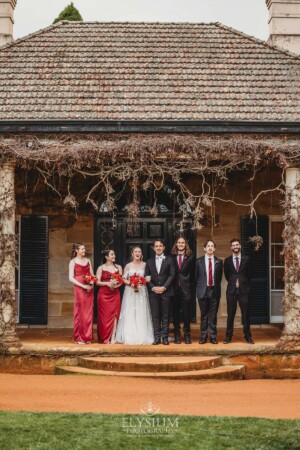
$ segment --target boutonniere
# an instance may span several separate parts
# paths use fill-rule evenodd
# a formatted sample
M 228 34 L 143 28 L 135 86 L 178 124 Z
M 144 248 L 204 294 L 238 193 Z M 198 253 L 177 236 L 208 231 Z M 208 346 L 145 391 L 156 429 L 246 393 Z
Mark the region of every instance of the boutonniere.
M 215 262 L 215 265 L 219 264 L 219 261 L 217 259 Z

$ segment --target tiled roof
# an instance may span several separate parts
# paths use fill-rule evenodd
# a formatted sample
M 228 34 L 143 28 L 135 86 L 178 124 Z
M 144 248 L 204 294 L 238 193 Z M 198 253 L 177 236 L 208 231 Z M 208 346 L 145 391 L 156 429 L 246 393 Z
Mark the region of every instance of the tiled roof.
M 179 23 L 101 23 L 61 22 L 0 49 L 0 120 L 57 119 L 140 120 L 227 120 L 300 121 L 300 58 L 292 54 L 267 45 L 263 42 L 217 23 L 205 24 Z

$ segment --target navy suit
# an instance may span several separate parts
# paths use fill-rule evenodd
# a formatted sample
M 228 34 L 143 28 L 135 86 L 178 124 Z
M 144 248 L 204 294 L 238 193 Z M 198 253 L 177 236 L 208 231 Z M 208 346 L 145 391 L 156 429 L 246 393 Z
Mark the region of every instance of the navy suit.
M 178 255 L 173 256 L 176 272 L 174 287 L 173 316 L 174 332 L 176 334 L 180 333 L 180 311 L 182 307 L 183 317 L 184 327 L 183 327 L 185 334 L 190 333 L 190 323 L 191 295 L 191 286 L 193 282 L 194 274 L 195 263 L 195 259 L 193 255 L 184 256 L 181 268 L 179 268 L 178 261 Z
M 250 288 L 251 270 L 249 257 L 242 255 L 238 272 L 233 262 L 233 257 L 231 256 L 224 260 L 224 271 L 225 277 L 228 283 L 226 292 L 227 306 L 227 325 L 226 336 L 230 338 L 233 336 L 234 320 L 237 308 L 237 304 L 238 302 L 241 310 L 243 329 L 245 338 L 251 338 L 250 324 L 249 305 L 248 296 Z M 237 280 L 238 282 L 238 288 L 237 285 Z
M 214 264 L 213 287 L 208 287 L 208 276 L 205 261 L 205 256 L 199 258 L 196 262 L 195 279 L 197 296 L 201 313 L 201 323 L 200 327 L 201 339 L 207 340 L 209 329 L 210 335 L 210 339 L 216 339 L 217 335 L 217 314 L 219 306 L 221 294 L 221 283 L 223 271 L 223 261 L 220 259 L 214 256 Z
M 148 259 L 145 268 L 145 276 L 151 275 L 151 279 L 149 283 L 147 283 L 149 294 L 149 298 L 153 324 L 155 340 L 159 340 L 162 338 L 168 338 L 169 330 L 169 308 L 170 298 L 172 298 L 174 294 L 173 285 L 175 277 L 175 267 L 173 259 L 171 256 L 166 256 L 162 263 L 159 274 L 157 271 L 155 258 Z M 167 289 L 161 294 L 157 294 L 151 290 L 154 287 L 164 287 Z

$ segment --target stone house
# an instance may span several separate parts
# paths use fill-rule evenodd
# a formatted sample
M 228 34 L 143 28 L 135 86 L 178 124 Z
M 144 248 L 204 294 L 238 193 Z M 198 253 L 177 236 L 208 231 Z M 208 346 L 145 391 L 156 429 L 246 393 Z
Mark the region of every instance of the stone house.
M 140 244 L 145 255 L 150 255 L 152 238 L 164 237 L 169 251 L 176 235 L 180 230 L 188 236 L 194 251 L 201 257 L 204 239 L 212 235 L 217 244 L 217 256 L 228 257 L 230 237 L 241 237 L 245 253 L 252 257 L 254 271 L 251 293 L 251 321 L 257 325 L 283 322 L 282 297 L 293 294 L 294 304 L 285 309 L 286 335 L 293 339 L 298 335 L 299 294 L 297 282 L 284 285 L 285 264 L 282 252 L 292 249 L 298 259 L 297 231 L 282 238 L 285 212 L 298 214 L 300 103 L 300 20 L 298 12 L 300 1 L 267 0 L 270 16 L 270 41 L 266 43 L 218 23 L 201 24 L 181 23 L 108 23 L 62 22 L 11 43 L 14 0 L 1 1 L 4 34 L 0 34 L 0 197 L 2 201 L 1 236 L 17 238 L 17 262 L 2 248 L 4 256 L 0 272 L 11 293 L 17 292 L 14 301 L 2 300 L 2 342 L 13 342 L 15 338 L 15 308 L 18 322 L 22 326 L 72 327 L 73 297 L 67 271 L 72 242 L 84 241 L 96 268 L 100 261 L 101 250 L 109 245 L 115 247 L 120 263 L 125 264 L 132 245 Z M 186 173 L 180 183 L 169 175 L 161 189 L 145 188 L 133 179 L 114 180 L 115 210 L 108 207 L 107 185 L 102 181 L 94 190 L 91 179 L 96 169 L 84 159 L 98 147 L 115 153 L 124 147 L 151 154 L 168 159 L 169 146 L 179 149 L 178 159 L 186 157 Z M 65 164 L 61 191 L 57 186 L 61 156 L 73 151 L 81 153 L 83 165 L 76 156 L 76 176 L 68 185 Z M 188 212 L 178 185 L 184 186 L 202 203 L 200 225 L 193 231 L 193 206 Z M 129 232 L 128 225 L 133 186 L 138 190 L 138 208 L 134 230 Z M 225 281 L 219 312 L 219 326 L 226 324 Z M 198 157 L 216 153 L 209 161 L 209 170 L 200 171 Z M 257 253 L 249 237 L 262 236 L 263 244 Z M 9 213 L 3 214 L 4 197 L 9 206 Z M 193 307 L 193 319 L 197 320 L 196 301 Z M 56 164 L 51 169 L 51 153 Z M 153 167 L 159 161 L 153 155 Z M 226 183 L 220 180 L 226 173 Z M 106 164 L 110 161 L 106 150 Z

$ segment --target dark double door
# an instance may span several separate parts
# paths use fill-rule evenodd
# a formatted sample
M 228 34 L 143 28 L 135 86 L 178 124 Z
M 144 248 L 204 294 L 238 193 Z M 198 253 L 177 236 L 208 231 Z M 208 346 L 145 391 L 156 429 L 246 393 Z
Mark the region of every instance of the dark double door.
M 166 216 L 160 218 L 144 217 L 140 219 L 135 233 L 130 235 L 127 231 L 127 225 L 125 217 L 119 216 L 114 227 L 110 219 L 103 217 L 96 217 L 94 229 L 94 257 L 95 269 L 101 264 L 101 252 L 108 248 L 112 248 L 116 253 L 117 261 L 123 268 L 130 261 L 131 249 L 136 246 L 142 247 L 143 257 L 145 261 L 154 255 L 153 248 L 153 241 L 158 238 L 163 239 L 166 245 L 166 254 L 170 254 L 174 242 L 178 233 L 178 221 L 172 217 Z M 183 233 L 188 240 L 194 254 L 196 254 L 196 242 L 195 235 L 188 222 Z M 192 306 L 192 321 L 196 322 L 196 300 L 194 295 Z

